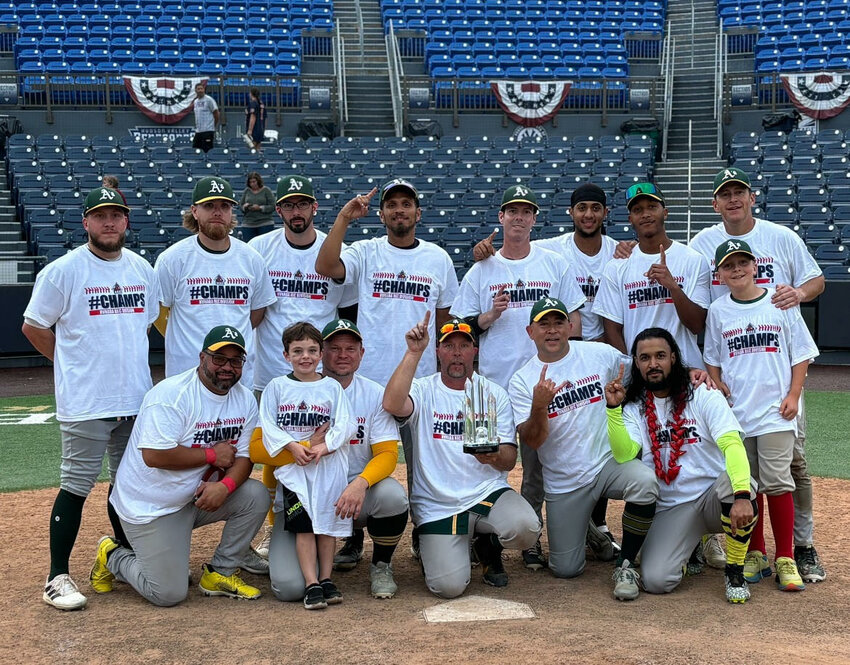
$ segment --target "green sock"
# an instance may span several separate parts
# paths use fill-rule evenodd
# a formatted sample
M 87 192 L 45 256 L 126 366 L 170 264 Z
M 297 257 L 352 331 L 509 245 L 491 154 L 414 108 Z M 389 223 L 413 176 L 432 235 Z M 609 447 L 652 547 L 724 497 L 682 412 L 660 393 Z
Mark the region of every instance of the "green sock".
M 406 511 L 400 514 L 384 518 L 375 518 L 370 516 L 367 520 L 367 527 L 373 543 L 373 550 L 372 563 L 384 562 L 389 563 L 407 524 L 408 512 Z
M 51 514 L 49 531 L 51 564 L 49 578 L 52 579 L 58 575 L 69 573 L 69 560 L 80 526 L 83 507 L 86 497 L 73 494 L 61 488 L 55 500 Z

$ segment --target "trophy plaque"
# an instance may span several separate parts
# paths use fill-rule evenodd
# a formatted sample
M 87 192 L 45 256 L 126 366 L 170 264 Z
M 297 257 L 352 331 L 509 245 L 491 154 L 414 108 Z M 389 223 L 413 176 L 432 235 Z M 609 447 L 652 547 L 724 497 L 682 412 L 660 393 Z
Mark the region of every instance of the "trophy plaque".
M 463 410 L 464 419 L 463 452 L 470 454 L 481 454 L 497 452 L 499 448 L 499 443 L 497 432 L 496 398 L 488 391 L 485 396 L 484 382 L 479 381 L 477 388 L 468 378 L 465 384 Z

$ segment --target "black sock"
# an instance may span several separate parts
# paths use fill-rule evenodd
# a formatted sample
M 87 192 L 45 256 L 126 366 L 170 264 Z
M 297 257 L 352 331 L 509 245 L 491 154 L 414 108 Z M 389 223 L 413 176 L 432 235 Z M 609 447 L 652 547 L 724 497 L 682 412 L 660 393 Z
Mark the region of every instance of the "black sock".
M 591 514 L 591 519 L 594 525 L 598 527 L 607 524 L 606 517 L 608 501 L 607 497 L 601 496 L 595 505 Z
M 57 575 L 69 573 L 69 560 L 80 526 L 83 507 L 87 497 L 76 495 L 61 488 L 56 497 L 51 514 L 49 532 L 49 542 L 51 562 L 49 579 L 53 579 Z
M 626 502 L 622 518 L 623 530 L 623 538 L 620 555 L 617 560 L 617 566 L 621 566 L 624 560 L 628 560 L 630 564 L 634 564 L 634 560 L 641 548 L 652 522 L 656 508 L 656 502 L 644 505 Z
M 109 500 L 115 485 L 110 484 L 108 489 L 107 508 L 108 517 L 112 527 L 115 541 L 117 542 L 119 546 L 124 547 L 128 549 L 132 549 L 128 540 L 125 534 L 119 518 L 113 506 Z
M 408 518 L 408 511 L 400 514 L 384 518 L 367 517 L 367 527 L 373 543 L 373 550 L 372 563 L 376 564 L 380 562 L 390 563 L 393 554 L 405 530 Z

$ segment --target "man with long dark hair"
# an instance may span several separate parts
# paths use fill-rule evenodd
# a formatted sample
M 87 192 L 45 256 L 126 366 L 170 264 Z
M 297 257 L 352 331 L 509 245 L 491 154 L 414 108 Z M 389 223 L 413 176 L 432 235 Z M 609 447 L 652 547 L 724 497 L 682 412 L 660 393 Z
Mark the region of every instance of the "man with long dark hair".
M 639 457 L 653 470 L 659 482 L 659 496 L 656 514 L 641 551 L 641 572 L 644 589 L 653 593 L 671 592 L 679 583 L 689 556 L 703 533 L 725 532 L 727 537 L 726 598 L 731 603 L 745 603 L 751 595 L 743 574 L 744 558 L 757 515 L 755 493 L 738 423 L 721 391 L 692 386 L 677 343 L 665 328 L 648 328 L 637 334 L 632 346 L 631 379 L 627 389 L 623 386 L 624 364 L 617 378 L 605 385 L 605 394 L 608 410 L 608 431 L 614 458 L 622 464 Z

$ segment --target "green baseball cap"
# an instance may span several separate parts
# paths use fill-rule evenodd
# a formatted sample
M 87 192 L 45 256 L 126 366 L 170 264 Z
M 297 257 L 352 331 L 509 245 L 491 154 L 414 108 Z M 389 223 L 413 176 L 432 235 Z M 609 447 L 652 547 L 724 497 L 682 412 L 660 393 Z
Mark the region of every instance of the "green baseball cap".
M 362 342 L 362 336 L 355 323 L 349 320 L 339 318 L 333 320 L 323 327 L 321 334 L 323 340 L 326 340 L 338 333 L 348 333 L 358 337 Z
M 209 201 L 219 199 L 227 200 L 234 204 L 238 203 L 236 202 L 231 185 L 224 179 L 214 176 L 210 176 L 200 179 L 195 185 L 192 197 L 192 204 L 195 205 Z
M 316 201 L 313 188 L 311 181 L 304 177 L 299 175 L 294 174 L 281 177 L 277 182 L 276 195 L 276 204 L 288 198 L 296 196 L 302 196 Z
M 660 202 L 666 208 L 666 203 L 662 192 L 654 183 L 642 182 L 633 185 L 628 188 L 626 192 L 626 201 L 627 209 L 630 209 L 634 201 L 641 197 L 646 197 Z
M 745 241 L 728 239 L 718 246 L 715 253 L 715 269 L 719 268 L 731 255 L 738 253 L 742 253 L 747 255 L 754 259 L 756 258 L 749 245 Z
M 419 207 L 419 198 L 418 193 L 414 186 L 409 181 L 399 178 L 395 178 L 383 184 L 380 191 L 380 206 L 382 206 L 389 193 L 397 188 L 401 188 L 407 190 L 411 194 L 415 201 L 416 207 Z
M 530 188 L 522 184 L 516 184 L 505 190 L 500 209 L 504 209 L 505 206 L 512 203 L 526 203 L 534 207 L 535 211 L 539 211 L 536 195 Z
M 84 216 L 94 210 L 102 207 L 111 206 L 117 207 L 129 213 L 130 209 L 127 205 L 121 193 L 114 189 L 106 187 L 100 187 L 93 190 L 86 196 L 84 204 Z
M 747 173 L 735 167 L 728 167 L 717 174 L 714 179 L 713 190 L 714 196 L 724 185 L 734 182 L 745 185 L 750 190 L 751 188 L 749 177 Z
M 538 322 L 545 314 L 552 312 L 557 312 L 561 314 L 566 318 L 569 318 L 569 313 L 566 305 L 560 299 L 546 297 L 536 302 L 531 309 L 530 318 L 530 323 Z
M 204 340 L 202 350 L 209 351 L 216 351 L 226 346 L 231 345 L 236 346 L 247 354 L 245 339 L 236 327 L 224 325 L 214 327 L 209 331 Z

